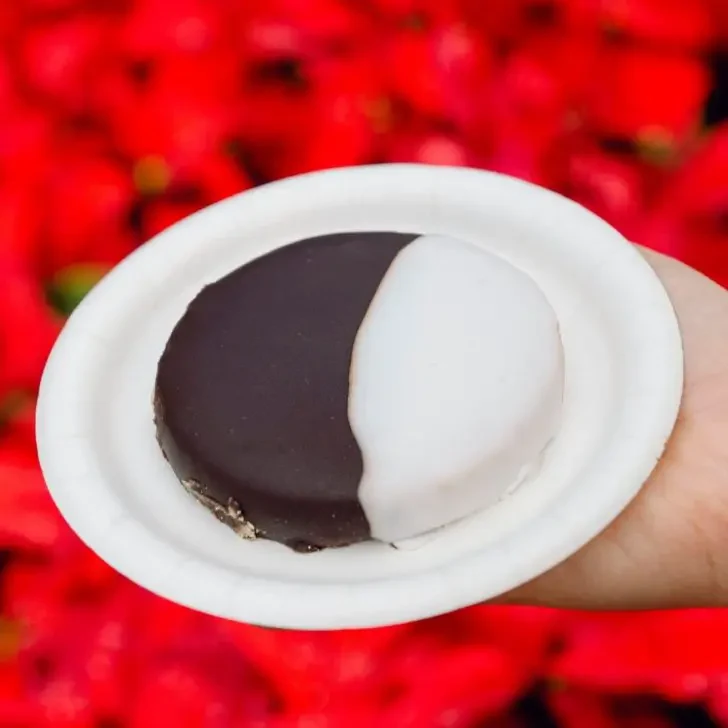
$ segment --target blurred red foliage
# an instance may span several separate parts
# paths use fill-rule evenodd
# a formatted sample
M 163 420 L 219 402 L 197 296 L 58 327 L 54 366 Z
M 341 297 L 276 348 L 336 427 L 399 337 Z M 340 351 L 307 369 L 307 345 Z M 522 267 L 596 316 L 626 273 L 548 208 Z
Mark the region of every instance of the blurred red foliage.
M 251 0 L 19 0 L 0 3 L 0 459 L 0 549 L 4 558 L 0 623 L 0 725 L 10 728 L 206 727 L 293 728 L 467 728 L 483 725 L 512 728 L 528 724 L 521 699 L 535 693 L 556 722 L 568 727 L 669 726 L 662 702 L 702 705 L 728 727 L 728 655 L 728 617 L 719 611 L 586 615 L 527 608 L 477 607 L 419 624 L 359 633 L 309 634 L 266 630 L 212 619 L 163 601 L 133 586 L 97 559 L 67 530 L 45 491 L 34 450 L 33 401 L 46 356 L 66 314 L 102 273 L 144 240 L 206 204 L 270 179 L 326 167 L 388 161 L 485 167 L 537 182 L 578 200 L 632 238 L 685 260 L 728 285 L 728 125 L 706 129 L 703 114 L 713 86 L 710 58 L 728 41 L 728 13 L 723 0 Z

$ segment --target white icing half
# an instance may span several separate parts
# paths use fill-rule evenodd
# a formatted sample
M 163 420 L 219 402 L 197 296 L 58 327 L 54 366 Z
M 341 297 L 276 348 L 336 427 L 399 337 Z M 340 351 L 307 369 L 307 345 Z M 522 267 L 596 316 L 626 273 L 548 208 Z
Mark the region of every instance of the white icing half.
M 530 277 L 499 258 L 471 244 L 440 236 L 422 236 L 401 251 L 384 277 L 357 335 L 350 374 L 349 420 L 363 455 L 364 471 L 358 495 L 375 538 L 388 542 L 411 538 L 458 519 L 496 502 L 537 461 L 558 427 L 563 393 L 563 356 L 556 316 L 540 289 Z

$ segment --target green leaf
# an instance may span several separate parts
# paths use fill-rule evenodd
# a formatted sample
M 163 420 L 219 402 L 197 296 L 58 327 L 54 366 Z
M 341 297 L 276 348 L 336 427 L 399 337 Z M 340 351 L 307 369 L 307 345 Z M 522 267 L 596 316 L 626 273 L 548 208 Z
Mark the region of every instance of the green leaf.
M 56 274 L 47 289 L 47 298 L 51 306 L 64 317 L 70 315 L 88 293 L 108 271 L 108 267 L 91 264 L 80 264 L 68 267 Z

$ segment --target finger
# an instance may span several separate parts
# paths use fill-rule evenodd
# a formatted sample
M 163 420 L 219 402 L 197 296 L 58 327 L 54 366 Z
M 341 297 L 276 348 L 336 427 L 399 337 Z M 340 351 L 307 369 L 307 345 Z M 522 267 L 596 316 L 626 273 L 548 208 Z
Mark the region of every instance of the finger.
M 728 293 L 689 267 L 664 256 L 646 251 L 645 256 L 661 278 L 672 299 L 681 323 L 686 349 L 686 393 L 680 418 L 664 455 L 648 482 L 620 517 L 578 553 L 544 575 L 504 596 L 500 601 L 591 609 L 630 609 L 725 604 L 728 599 L 728 568 L 725 557 L 725 535 L 728 531 L 728 479 L 721 476 L 728 462 L 720 442 L 728 431 L 728 396 L 723 404 L 719 389 L 725 385 L 728 392 L 728 331 L 721 337 L 716 327 L 728 325 Z

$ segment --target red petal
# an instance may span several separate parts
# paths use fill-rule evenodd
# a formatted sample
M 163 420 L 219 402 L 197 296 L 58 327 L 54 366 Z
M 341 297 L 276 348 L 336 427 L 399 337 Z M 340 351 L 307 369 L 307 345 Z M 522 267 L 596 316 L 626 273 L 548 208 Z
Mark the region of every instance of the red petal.
M 51 151 L 52 137 L 52 119 L 41 111 L 20 103 L 5 109 L 0 116 L 0 166 L 3 170 L 3 176 L 6 182 L 10 182 L 13 187 L 25 189 L 32 189 L 43 181 Z
M 599 23 L 599 4 L 589 0 L 549 0 L 545 2 L 535 2 L 531 0 L 491 0 L 486 4 L 476 0 L 461 0 L 465 15 L 469 21 L 500 41 L 522 40 L 526 36 L 546 30 L 556 30 L 574 33 L 592 32 Z
M 623 137 L 649 144 L 655 142 L 680 145 L 694 132 L 700 122 L 701 112 L 710 89 L 710 75 L 704 63 L 689 56 L 661 54 L 647 50 L 615 47 L 603 54 L 598 71 L 593 83 L 593 93 L 585 111 L 587 122 L 599 133 L 611 136 Z
M 698 152 L 673 174 L 658 198 L 654 208 L 639 235 L 639 240 L 648 246 L 677 257 L 700 270 L 724 285 L 728 284 L 728 228 L 726 224 L 726 213 L 728 202 L 728 125 L 723 125 L 715 130 L 706 140 Z
M 428 131 L 413 131 L 392 135 L 388 140 L 386 156 L 388 161 L 396 163 L 401 162 L 410 162 L 436 165 L 463 166 L 477 166 L 476 157 L 463 143 L 452 136 L 440 133 Z
M 199 210 L 202 206 L 202 202 L 188 202 L 178 203 L 171 201 L 160 200 L 152 202 L 144 212 L 143 227 L 143 235 L 145 240 L 147 240 L 189 215 Z
M 716 29 L 709 5 L 705 0 L 693 0 L 689 3 L 682 0 L 636 0 L 626 3 L 615 0 L 609 0 L 603 4 L 602 23 L 611 32 L 632 37 L 638 41 L 662 45 L 666 47 L 691 50 L 701 50 L 712 46 L 716 39 Z
M 116 263 L 133 248 L 133 240 L 127 228 L 129 211 L 136 195 L 130 173 L 116 162 L 98 157 L 69 157 L 59 154 L 49 184 L 48 208 L 50 245 L 45 257 L 46 271 L 51 274 L 63 268 L 81 262 Z
M 719 726 L 728 726 L 728 685 L 725 679 L 712 690 L 707 702 L 709 711 Z
M 78 16 L 68 21 L 31 26 L 22 37 L 20 55 L 24 79 L 34 91 L 73 110 L 83 110 L 85 101 L 85 89 L 92 76 L 98 72 L 101 61 L 108 50 L 109 37 L 108 26 L 86 16 Z
M 566 728 L 580 728 L 587 725 L 591 728 L 620 728 L 621 724 L 614 715 L 611 700 L 601 695 L 568 688 L 549 691 L 547 698 L 548 706 L 559 726 Z
M 0 258 L 0 309 L 4 314 L 0 319 L 0 398 L 12 390 L 33 390 L 37 388 L 46 359 L 54 342 L 60 327 L 58 322 L 45 302 L 43 291 L 40 286 L 30 275 L 26 267 L 13 260 Z M 17 345 L 22 340 L 23 346 Z
M 334 0 L 310 0 L 304 5 L 294 0 L 253 0 L 239 6 L 240 24 L 237 35 L 248 59 L 263 59 L 283 55 L 289 57 L 291 53 L 300 54 L 314 54 L 317 49 L 340 48 L 357 40 L 370 27 L 365 13 L 359 12 L 354 5 Z
M 144 677 L 141 688 L 137 693 L 132 703 L 127 725 L 131 728 L 158 728 L 167 724 L 179 728 L 228 728 L 233 726 L 233 711 L 212 686 L 200 675 L 181 664 L 173 664 L 150 669 Z
M 219 5 L 208 4 L 200 0 L 177 0 L 171 5 L 165 0 L 146 0 L 143 2 L 134 4 L 134 10 L 128 17 L 122 32 L 122 45 L 128 54 L 139 57 L 145 57 L 179 53 L 199 53 L 218 46 L 226 35 L 226 21 L 229 28 L 229 20 L 221 10 Z
M 44 482 L 36 464 L 32 459 L 28 462 L 24 457 L 19 458 L 11 453 L 0 451 L 0 529 L 0 549 L 28 549 L 49 548 L 56 543 L 62 528 L 61 520 L 46 490 Z
M 0 191 L 0 238 L 4 249 L 34 270 L 38 270 L 40 254 L 41 222 L 42 218 L 38 213 L 38 189 L 33 185 L 24 186 L 18 185 L 14 185 Z
M 721 678 L 728 673 L 728 659 L 713 647 L 728 631 L 728 616 L 718 610 L 693 610 L 655 613 L 629 614 L 603 621 L 598 617 L 585 621 L 579 629 L 572 630 L 567 648 L 553 667 L 554 676 L 570 684 L 593 690 L 615 693 L 648 692 L 676 700 L 695 700 L 706 692 L 710 680 Z
M 597 148 L 587 145 L 566 151 L 564 156 L 558 163 L 561 169 L 552 171 L 554 188 L 583 205 L 613 225 L 628 238 L 633 239 L 638 234 L 642 224 L 646 202 L 646 173 L 637 161 L 611 155 Z
M 472 121 L 480 98 L 488 92 L 494 63 L 491 47 L 485 44 L 466 26 L 454 23 L 437 27 L 427 34 L 416 32 L 404 32 L 394 36 L 391 40 L 386 60 L 392 93 L 416 110 L 438 118 L 453 118 L 456 122 L 464 124 Z

